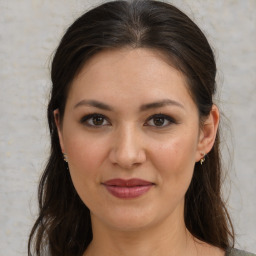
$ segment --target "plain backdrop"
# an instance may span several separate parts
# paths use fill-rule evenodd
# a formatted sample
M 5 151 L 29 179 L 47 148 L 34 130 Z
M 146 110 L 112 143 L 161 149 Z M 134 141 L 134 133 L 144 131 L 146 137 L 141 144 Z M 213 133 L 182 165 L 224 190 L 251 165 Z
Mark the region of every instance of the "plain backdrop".
M 57 45 L 66 28 L 83 12 L 104 1 L 83 0 L 0 0 L 0 255 L 8 256 L 27 255 L 26 245 L 29 231 L 37 213 L 36 191 L 39 178 L 44 166 L 49 150 L 49 140 L 46 119 L 46 108 L 50 85 L 49 74 L 50 61 Z M 172 0 L 174 4 L 190 16 L 206 34 L 215 51 L 218 68 L 218 96 L 216 100 L 227 118 L 222 117 L 224 135 L 222 139 L 223 156 L 228 172 L 224 192 L 225 198 L 229 198 L 228 208 L 231 214 L 237 235 L 236 247 L 256 253 L 256 134 L 255 130 L 256 122 L 256 0 Z

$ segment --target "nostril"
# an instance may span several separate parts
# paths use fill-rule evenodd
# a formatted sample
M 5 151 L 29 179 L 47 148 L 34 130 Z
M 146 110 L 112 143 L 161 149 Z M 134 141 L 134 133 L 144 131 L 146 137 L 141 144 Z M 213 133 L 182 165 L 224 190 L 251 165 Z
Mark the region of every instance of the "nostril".
M 140 166 L 144 161 L 145 163 L 145 158 L 143 157 L 144 158 L 140 157 L 140 159 L 138 154 L 137 156 L 132 158 L 132 157 L 129 158 L 128 156 L 124 158 L 116 156 L 112 156 L 111 161 L 114 166 L 119 166 L 123 169 L 131 169 Z

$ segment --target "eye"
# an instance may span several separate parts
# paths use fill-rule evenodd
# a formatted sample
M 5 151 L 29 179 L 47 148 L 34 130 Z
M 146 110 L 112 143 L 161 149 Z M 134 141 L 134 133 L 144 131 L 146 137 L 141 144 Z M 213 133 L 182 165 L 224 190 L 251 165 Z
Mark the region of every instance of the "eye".
M 81 119 L 81 123 L 86 125 L 88 126 L 95 127 L 99 127 L 103 126 L 110 125 L 110 123 L 104 115 L 98 114 L 90 114 L 85 116 Z
M 145 126 L 163 127 L 169 126 L 172 123 L 176 123 L 174 119 L 171 117 L 167 115 L 163 114 L 156 114 L 151 116 L 147 119 L 147 120 L 145 124 Z

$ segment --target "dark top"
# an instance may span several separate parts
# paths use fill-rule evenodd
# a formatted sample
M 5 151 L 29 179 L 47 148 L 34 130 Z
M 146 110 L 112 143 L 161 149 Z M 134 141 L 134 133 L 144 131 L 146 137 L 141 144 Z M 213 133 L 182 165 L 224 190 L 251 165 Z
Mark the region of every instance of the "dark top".
M 236 249 L 231 249 L 227 251 L 225 256 L 256 256 L 256 254 L 251 253 L 244 251 Z

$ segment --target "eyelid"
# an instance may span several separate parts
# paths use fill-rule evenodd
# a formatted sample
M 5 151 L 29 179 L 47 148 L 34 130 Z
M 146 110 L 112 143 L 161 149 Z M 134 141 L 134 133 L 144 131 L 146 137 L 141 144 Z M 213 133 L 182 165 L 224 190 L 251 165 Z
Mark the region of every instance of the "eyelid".
M 156 114 L 154 114 L 147 118 L 147 119 L 144 125 L 147 126 L 151 126 L 147 124 L 151 119 L 156 118 L 162 118 L 166 119 L 169 123 L 168 125 L 160 126 L 154 126 L 152 127 L 162 128 L 166 127 L 173 123 L 173 124 L 177 124 L 178 122 L 172 117 L 168 115 L 160 113 Z
M 99 128 L 103 126 L 107 126 L 105 125 L 92 125 L 87 122 L 89 120 L 94 117 L 100 117 L 107 121 L 108 123 L 107 125 L 111 124 L 111 123 L 107 117 L 105 115 L 97 113 L 93 113 L 85 115 L 80 119 L 80 123 L 89 127 Z
M 168 126 L 172 124 L 178 124 L 177 120 L 172 117 L 169 115 L 161 113 L 157 113 L 152 115 L 147 118 L 144 124 L 144 126 L 150 126 L 158 128 L 163 128 Z M 80 119 L 80 122 L 81 124 L 89 127 L 98 128 L 109 125 L 111 125 L 109 118 L 102 114 L 98 113 L 93 113 L 85 115 Z M 166 125 L 161 126 L 153 125 L 148 124 L 149 121 L 154 118 L 162 118 L 168 121 L 169 123 Z M 100 117 L 104 119 L 104 120 L 108 122 L 108 124 L 97 125 L 89 124 L 88 121 L 89 120 L 94 117 Z

